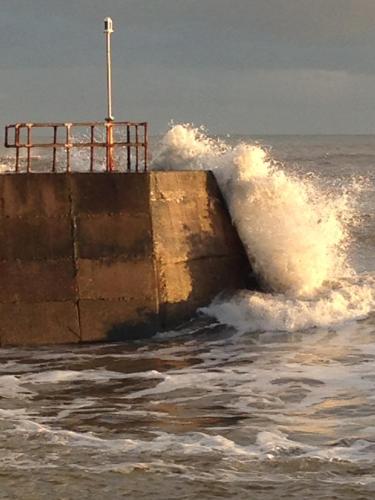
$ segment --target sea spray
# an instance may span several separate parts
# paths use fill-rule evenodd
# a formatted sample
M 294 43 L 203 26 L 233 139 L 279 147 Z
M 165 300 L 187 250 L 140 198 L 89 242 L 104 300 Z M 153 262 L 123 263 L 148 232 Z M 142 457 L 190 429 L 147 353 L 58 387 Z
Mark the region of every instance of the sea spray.
M 364 316 L 374 307 L 373 281 L 355 284 L 356 277 L 347 260 L 350 241 L 350 227 L 355 221 L 356 192 L 360 192 L 360 183 L 355 183 L 336 192 L 325 190 L 313 176 L 303 177 L 291 173 L 275 162 L 265 150 L 258 145 L 242 144 L 233 147 L 221 141 L 209 138 L 203 128 L 195 128 L 189 125 L 174 125 L 163 138 L 159 150 L 151 168 L 169 170 L 212 170 L 226 199 L 231 216 L 246 249 L 251 263 L 265 289 L 273 293 L 263 294 L 246 291 L 236 295 L 229 301 L 215 301 L 205 312 L 239 328 L 243 323 L 252 324 L 257 329 L 275 329 L 292 330 L 318 325 L 326 325 Z
M 178 124 L 168 132 L 162 142 L 162 147 L 154 163 L 154 167 L 178 169 L 213 169 L 228 204 L 229 210 L 255 270 L 269 289 L 295 296 L 311 296 L 321 287 L 324 281 L 350 273 L 346 260 L 346 249 L 349 238 L 345 222 L 353 215 L 349 196 L 328 196 L 310 180 L 298 178 L 287 173 L 273 162 L 262 148 L 256 145 L 241 144 L 233 148 L 205 136 L 201 130 Z

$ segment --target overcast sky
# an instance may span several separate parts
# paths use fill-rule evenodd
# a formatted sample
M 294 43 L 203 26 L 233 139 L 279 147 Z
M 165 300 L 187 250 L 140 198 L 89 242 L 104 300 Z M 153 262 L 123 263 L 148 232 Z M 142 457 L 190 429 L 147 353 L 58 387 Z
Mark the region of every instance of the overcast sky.
M 253 134 L 326 133 L 375 133 L 375 0 L 0 0 L 0 124 L 21 121 L 72 121 L 104 118 L 106 113 L 105 60 L 103 18 L 108 15 L 113 17 L 116 31 L 113 36 L 114 92 L 114 114 L 117 119 L 149 120 L 153 133 L 162 133 L 170 120 L 206 125 L 212 132 Z

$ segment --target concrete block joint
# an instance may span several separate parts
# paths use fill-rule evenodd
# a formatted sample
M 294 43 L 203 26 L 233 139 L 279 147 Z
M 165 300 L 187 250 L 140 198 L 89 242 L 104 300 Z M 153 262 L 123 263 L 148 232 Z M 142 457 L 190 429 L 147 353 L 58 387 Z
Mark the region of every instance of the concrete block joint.
M 223 289 L 244 287 L 246 275 L 250 272 L 249 264 L 241 243 L 232 224 L 213 175 L 209 172 L 161 172 L 135 173 L 5 174 L 0 176 L 0 269 L 1 277 L 0 300 L 0 345 L 32 345 L 122 340 L 149 334 L 175 325 L 193 316 L 197 308 L 206 305 Z

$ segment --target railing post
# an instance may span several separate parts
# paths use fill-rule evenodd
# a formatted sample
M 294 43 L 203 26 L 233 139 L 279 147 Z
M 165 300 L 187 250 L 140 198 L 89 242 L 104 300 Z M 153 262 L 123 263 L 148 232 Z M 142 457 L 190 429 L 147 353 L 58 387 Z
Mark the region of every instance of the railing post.
M 27 148 L 27 173 L 31 172 L 30 171 L 31 165 L 31 146 L 32 148 L 31 139 L 31 132 L 32 124 L 27 124 Z
M 11 127 L 7 126 L 5 128 L 5 136 L 4 145 L 7 149 L 9 146 L 9 137 L 8 139 L 9 129 Z
M 106 124 L 106 168 L 107 172 L 112 172 L 114 167 L 113 162 L 113 128 L 112 123 L 113 122 L 109 121 Z
M 16 156 L 16 160 L 15 171 L 18 172 L 19 170 L 19 142 L 20 132 L 19 130 L 20 126 L 18 123 L 15 127 L 15 138 Z
M 130 125 L 128 124 L 126 125 L 127 129 L 127 135 L 126 133 L 127 141 L 127 171 L 130 172 L 131 170 L 131 153 L 130 138 L 131 140 L 130 131 Z
M 53 157 L 52 168 L 52 172 L 55 172 L 56 170 L 56 156 L 57 150 L 55 145 L 53 148 Z M 57 142 L 57 128 L 56 124 L 53 128 L 53 140 L 54 146 Z
M 95 126 L 93 125 L 91 125 L 90 130 L 91 130 L 90 135 L 90 140 L 91 144 L 90 149 L 90 172 L 93 172 L 94 162 L 94 146 L 93 146 L 95 138 L 95 130 L 94 132 Z
M 137 173 L 139 170 L 139 138 L 138 129 L 138 125 L 135 125 L 135 158 L 136 156 L 135 162 L 136 164 L 135 167 Z
M 66 130 L 66 139 L 65 143 L 66 153 L 66 166 L 67 172 L 70 172 L 70 151 L 71 145 L 70 132 L 72 124 L 71 123 L 67 123 L 65 124 Z
M 146 172 L 148 168 L 148 126 L 147 122 L 145 123 L 144 124 L 144 171 Z

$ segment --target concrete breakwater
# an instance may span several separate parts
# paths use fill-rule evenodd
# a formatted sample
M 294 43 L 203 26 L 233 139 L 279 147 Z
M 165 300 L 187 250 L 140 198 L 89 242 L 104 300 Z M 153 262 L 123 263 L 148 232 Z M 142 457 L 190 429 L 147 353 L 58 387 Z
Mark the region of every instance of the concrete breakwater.
M 213 175 L 209 172 L 180 172 L 118 173 L 0 174 L 0 346 L 49 344 L 120 340 L 169 328 L 191 317 L 198 307 L 206 305 L 223 289 L 245 287 L 250 266 Z

